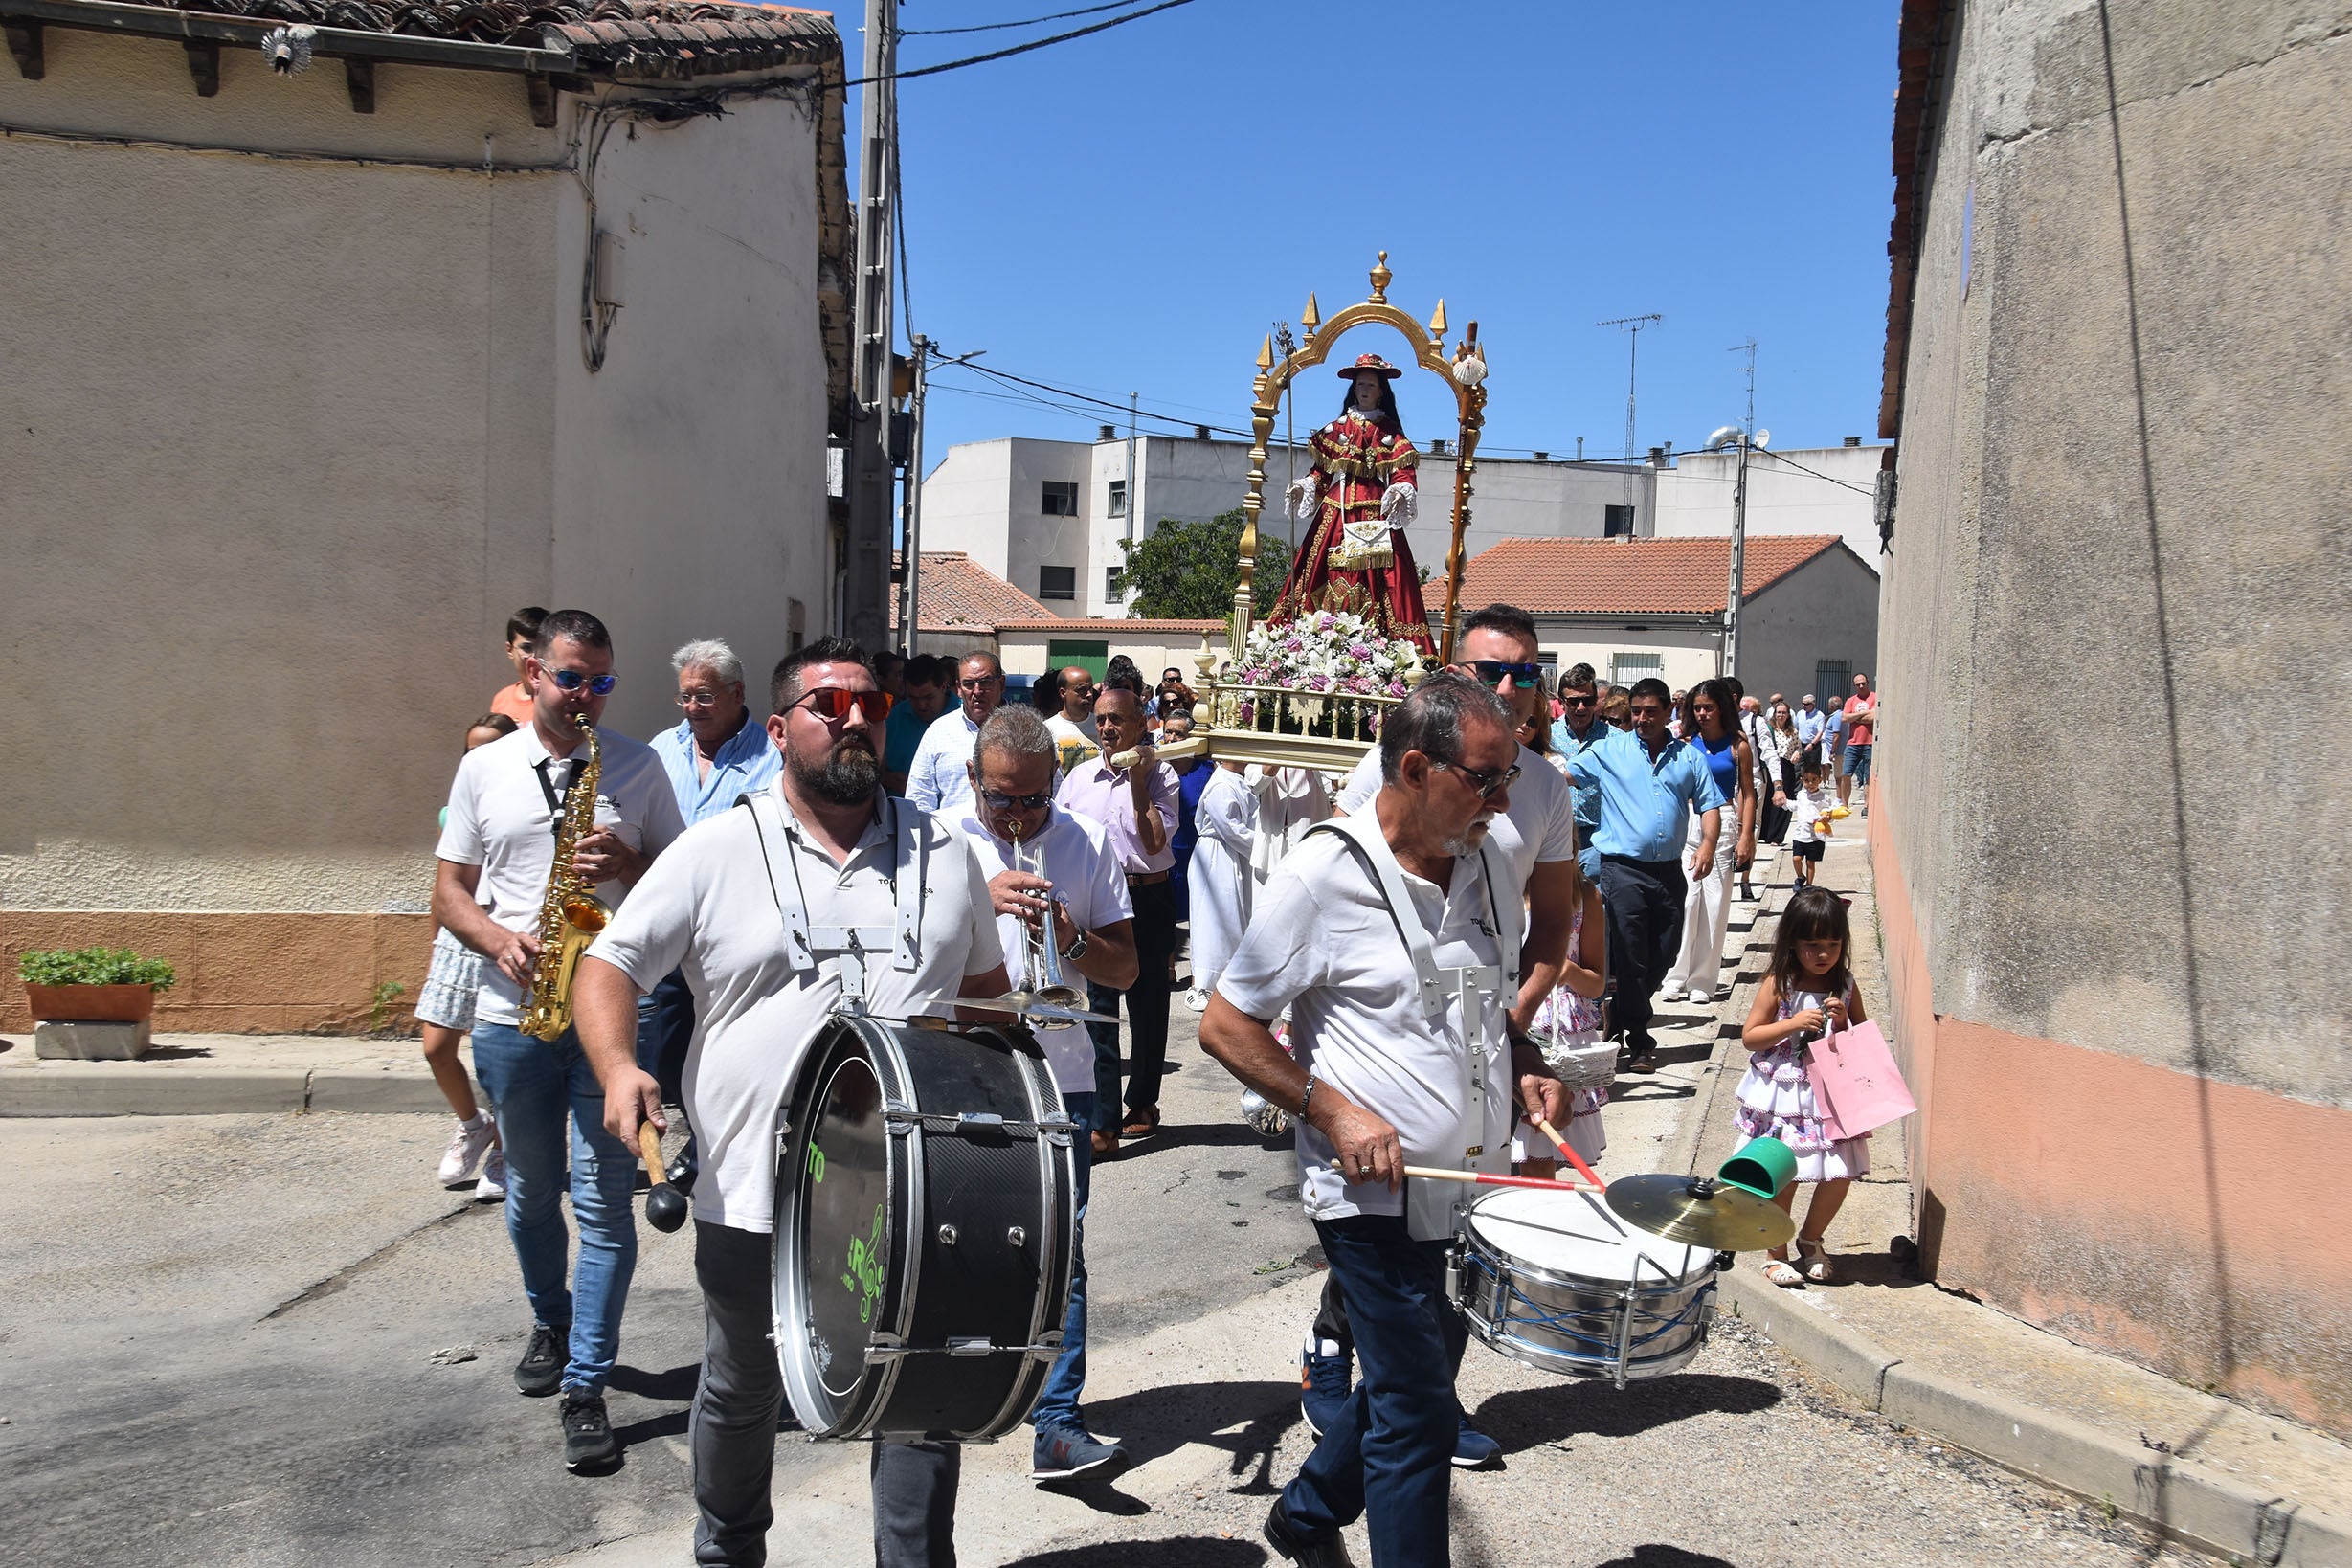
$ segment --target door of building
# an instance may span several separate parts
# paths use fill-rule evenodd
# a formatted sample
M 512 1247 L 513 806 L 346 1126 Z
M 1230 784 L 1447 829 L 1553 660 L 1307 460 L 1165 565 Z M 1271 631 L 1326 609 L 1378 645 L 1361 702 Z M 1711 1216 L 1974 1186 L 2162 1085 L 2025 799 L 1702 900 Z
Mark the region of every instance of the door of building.
M 1085 667 L 1099 685 L 1108 673 L 1109 640 L 1049 639 L 1047 651 L 1048 680 L 1056 678 L 1062 669 L 1074 665 Z

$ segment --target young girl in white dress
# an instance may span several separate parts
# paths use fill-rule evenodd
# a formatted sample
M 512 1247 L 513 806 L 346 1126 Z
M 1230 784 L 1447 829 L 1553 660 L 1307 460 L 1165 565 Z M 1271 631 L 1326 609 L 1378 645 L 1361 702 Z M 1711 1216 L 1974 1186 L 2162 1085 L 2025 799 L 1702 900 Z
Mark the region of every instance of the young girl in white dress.
M 1758 991 L 1741 1037 L 1752 1058 L 1737 1089 L 1737 1125 L 1749 1137 L 1771 1136 L 1788 1145 L 1797 1158 L 1796 1176 L 1774 1199 L 1784 1210 L 1792 1213 L 1797 1184 L 1813 1183 L 1816 1189 L 1797 1236 L 1798 1262 L 1792 1266 L 1783 1248 L 1772 1251 L 1763 1272 L 1774 1284 L 1792 1288 L 1831 1279 L 1831 1267 L 1824 1238 L 1856 1176 L 1869 1171 L 1868 1134 L 1834 1140 L 1826 1132 L 1805 1068 L 1805 1049 L 1826 1033 L 1861 1023 L 1867 1019 L 1849 969 L 1850 932 L 1845 903 L 1827 890 L 1808 885 L 1796 890 L 1781 919 L 1769 973 Z

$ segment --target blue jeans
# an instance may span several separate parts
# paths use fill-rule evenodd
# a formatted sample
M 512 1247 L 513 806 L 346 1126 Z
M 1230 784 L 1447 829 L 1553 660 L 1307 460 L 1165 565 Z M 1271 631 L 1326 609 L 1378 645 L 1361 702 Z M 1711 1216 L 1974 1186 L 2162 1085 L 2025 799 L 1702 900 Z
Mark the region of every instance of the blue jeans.
M 1296 1477 L 1282 1493 L 1281 1508 L 1296 1530 L 1318 1539 L 1367 1513 L 1374 1560 L 1383 1564 L 1447 1565 L 1451 1460 L 1459 1417 L 1453 1384 L 1467 1337 L 1459 1316 L 1444 1296 L 1445 1242 L 1414 1242 L 1401 1216 L 1360 1216 L 1314 1223 L 1327 1259 L 1346 1301 L 1361 1378 Z
M 1067 1114 L 1076 1125 L 1073 1139 L 1076 1189 L 1074 1265 L 1071 1291 L 1064 1326 L 1063 1346 L 1029 1419 L 1041 1437 L 1059 1429 L 1085 1429 L 1078 1402 L 1086 1378 L 1086 1269 L 1084 1252 L 1084 1226 L 1090 1192 L 1091 1142 L 1088 1132 L 1097 1098 L 1095 1092 L 1064 1091 L 1062 1095 Z
M 471 1036 L 476 1074 L 496 1110 L 507 1173 L 504 1217 L 536 1324 L 569 1333 L 568 1364 L 562 1380 L 565 1392 L 601 1393 L 616 1360 L 621 1318 L 638 1251 L 633 1198 L 637 1153 L 603 1130 L 604 1096 L 571 1031 L 550 1043 L 523 1034 L 512 1025 L 478 1021 Z M 576 1280 L 566 1284 L 570 1234 L 561 1208 L 568 1160 L 572 1206 L 581 1232 Z M 640 999 L 638 1054 L 642 1066 L 651 1055 L 650 1003 Z
M 1867 787 L 1870 774 L 1872 746 L 1869 743 L 1856 745 L 1850 744 L 1845 749 L 1844 773 L 1853 780 L 1856 787 Z

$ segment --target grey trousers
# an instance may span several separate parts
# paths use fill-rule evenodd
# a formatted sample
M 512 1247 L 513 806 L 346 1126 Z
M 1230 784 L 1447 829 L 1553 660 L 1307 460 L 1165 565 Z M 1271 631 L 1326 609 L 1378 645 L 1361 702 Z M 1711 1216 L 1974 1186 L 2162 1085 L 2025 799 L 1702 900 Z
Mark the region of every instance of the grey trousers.
M 770 1338 L 772 1320 L 771 1238 L 764 1234 L 697 1221 L 695 1267 L 706 1305 L 706 1350 L 699 1387 L 692 1406 L 689 1434 L 698 1514 L 693 1561 L 727 1568 L 762 1568 L 767 1558 L 766 1535 L 773 1517 L 771 1492 L 776 1427 L 784 1397 L 781 1376 Z M 960 1445 L 877 1443 L 873 1446 L 870 1474 L 876 1568 L 954 1568 L 953 1519 L 960 1475 Z

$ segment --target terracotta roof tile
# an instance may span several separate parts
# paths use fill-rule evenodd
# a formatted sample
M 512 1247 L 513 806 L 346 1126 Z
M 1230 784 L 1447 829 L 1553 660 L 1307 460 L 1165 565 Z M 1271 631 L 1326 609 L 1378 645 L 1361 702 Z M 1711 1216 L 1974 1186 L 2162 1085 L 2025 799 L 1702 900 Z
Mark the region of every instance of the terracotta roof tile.
M 1460 601 L 1466 612 L 1492 602 L 1512 603 L 1533 614 L 1721 615 L 1728 599 L 1729 538 L 1611 539 L 1510 538 L 1479 553 L 1465 569 Z M 1837 535 L 1751 536 L 1747 539 L 1743 558 L 1743 599 L 1749 599 L 1807 561 L 1841 544 Z
M 1221 620 L 1161 618 L 1066 617 L 1048 616 L 1027 619 L 998 622 L 999 631 L 1070 630 L 1121 632 L 1133 636 L 1168 634 L 1195 638 L 1205 632 L 1224 632 L 1227 623 Z
M 981 567 L 963 552 L 924 552 L 921 556 L 919 629 L 926 631 L 991 631 L 1003 622 L 1052 616 L 1042 604 Z M 897 594 L 891 596 L 890 624 L 894 630 L 898 624 Z

